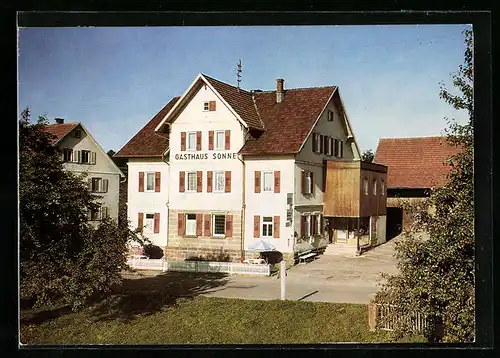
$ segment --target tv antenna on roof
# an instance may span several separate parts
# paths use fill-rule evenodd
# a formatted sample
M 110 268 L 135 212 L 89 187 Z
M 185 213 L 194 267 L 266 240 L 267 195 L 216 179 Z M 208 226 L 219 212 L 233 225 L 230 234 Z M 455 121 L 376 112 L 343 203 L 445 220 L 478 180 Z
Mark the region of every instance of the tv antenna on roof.
M 242 68 L 241 59 L 239 59 L 239 61 L 237 65 L 237 89 L 239 93 L 240 87 L 241 77 L 240 73 L 242 72 Z

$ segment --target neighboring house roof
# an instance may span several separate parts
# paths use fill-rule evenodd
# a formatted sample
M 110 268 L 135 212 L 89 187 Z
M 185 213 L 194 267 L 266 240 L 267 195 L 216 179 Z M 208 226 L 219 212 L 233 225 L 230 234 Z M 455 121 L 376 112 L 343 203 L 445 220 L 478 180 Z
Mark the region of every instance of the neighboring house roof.
M 164 134 L 155 132 L 155 129 L 165 116 L 171 109 L 180 97 L 175 97 L 166 105 L 131 139 L 113 156 L 118 157 L 157 157 L 162 156 L 164 152 L 168 149 L 169 143 L 168 134 Z
M 276 103 L 276 91 L 256 92 L 255 97 L 256 103 L 260 117 L 264 123 L 266 129 L 264 133 L 257 138 L 249 139 L 241 149 L 240 154 L 250 155 L 273 154 L 285 154 L 298 153 L 300 149 L 327 103 L 330 98 L 336 89 L 336 87 L 332 86 L 330 87 L 295 89 L 289 89 L 284 91 L 284 100 L 280 103 Z
M 125 176 L 123 173 L 114 162 L 93 137 L 83 124 L 79 122 L 74 122 L 72 123 L 54 124 L 50 124 L 44 125 L 43 130 L 56 136 L 52 141 L 52 145 L 56 145 L 74 129 L 79 126 L 86 134 L 94 144 L 97 149 L 103 154 L 123 179 Z
M 75 128 L 81 123 L 75 122 L 72 123 L 56 124 L 48 124 L 44 126 L 44 131 L 51 134 L 55 136 L 56 137 L 52 140 L 52 144 L 54 145 L 61 141 L 61 140 Z
M 450 167 L 446 162 L 449 157 L 457 153 L 459 149 L 448 144 L 445 137 L 416 137 L 414 138 L 386 138 L 379 141 L 378 147 L 375 155 L 374 162 L 388 166 L 387 183 L 387 188 L 431 188 L 443 185 L 446 181 L 446 175 L 449 173 Z

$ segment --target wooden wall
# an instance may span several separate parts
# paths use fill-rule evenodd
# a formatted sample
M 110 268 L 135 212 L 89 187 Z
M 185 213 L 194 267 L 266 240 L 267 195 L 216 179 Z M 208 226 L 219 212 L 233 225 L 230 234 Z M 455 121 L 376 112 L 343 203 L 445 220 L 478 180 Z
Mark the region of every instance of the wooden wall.
M 336 217 L 359 217 L 360 207 L 360 193 L 359 188 L 360 170 L 359 165 L 355 165 L 358 162 L 326 161 L 326 178 L 324 200 L 324 215 Z
M 326 177 L 324 199 L 324 215 L 334 217 L 362 217 L 386 215 L 387 193 L 386 185 L 384 183 L 384 195 L 381 195 L 381 180 L 387 183 L 387 167 L 375 164 L 356 161 L 326 161 Z M 368 179 L 368 195 L 365 194 L 364 187 L 364 178 Z M 374 178 L 377 182 L 377 192 L 375 196 L 373 193 L 373 182 Z

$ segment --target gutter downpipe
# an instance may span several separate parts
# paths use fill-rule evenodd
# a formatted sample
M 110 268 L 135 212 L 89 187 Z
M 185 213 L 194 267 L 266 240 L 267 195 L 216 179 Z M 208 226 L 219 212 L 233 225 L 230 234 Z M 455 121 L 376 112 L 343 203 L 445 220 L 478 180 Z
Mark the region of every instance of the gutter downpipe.
M 237 158 L 241 161 L 242 165 L 242 182 L 243 186 L 242 191 L 242 204 L 241 225 L 241 231 L 240 252 L 240 263 L 241 261 L 242 263 L 245 258 L 244 249 L 244 244 L 245 212 L 246 207 L 245 198 L 246 188 L 245 179 L 246 175 L 245 174 L 245 162 L 241 158 Z
M 242 155 L 238 158 L 242 164 L 242 201 L 241 227 L 241 231 L 240 252 L 240 263 L 245 259 L 244 246 L 244 236 L 246 205 L 245 201 L 246 185 L 246 180 L 245 162 Z M 246 138 L 249 130 L 244 128 L 244 134 L 243 138 L 246 143 Z

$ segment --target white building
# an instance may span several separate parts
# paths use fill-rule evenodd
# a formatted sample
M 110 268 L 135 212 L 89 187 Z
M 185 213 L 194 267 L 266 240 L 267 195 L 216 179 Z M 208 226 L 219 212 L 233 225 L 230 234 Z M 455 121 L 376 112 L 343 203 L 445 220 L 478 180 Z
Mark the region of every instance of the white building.
M 44 130 L 49 133 L 55 136 L 52 143 L 61 154 L 64 168 L 76 174 L 87 174 L 86 180 L 88 180 L 89 190 L 102 198 L 98 199 L 101 205 L 98 210 L 89 213 L 89 219 L 96 223 L 106 216 L 116 219 L 118 218 L 119 188 L 120 180 L 126 180 L 125 176 L 108 155 L 96 141 L 85 127 L 80 123 L 64 123 L 64 119 L 60 118 L 56 118 L 56 124 L 50 124 L 45 126 Z
M 288 260 L 293 260 L 297 241 L 324 237 L 323 196 L 326 174 L 325 160 L 344 161 L 359 161 L 360 153 L 344 109 L 337 86 L 284 90 L 284 80 L 278 78 L 276 91 L 245 91 L 200 73 L 181 97 L 175 97 L 114 156 L 128 158 L 129 171 L 128 214 L 133 227 L 144 227 L 144 232 L 155 244 L 164 248 L 167 259 L 184 259 L 195 256 L 214 256 L 222 260 L 224 256 L 234 261 L 253 254 L 248 251 L 249 246 L 260 240 L 269 242 Z

